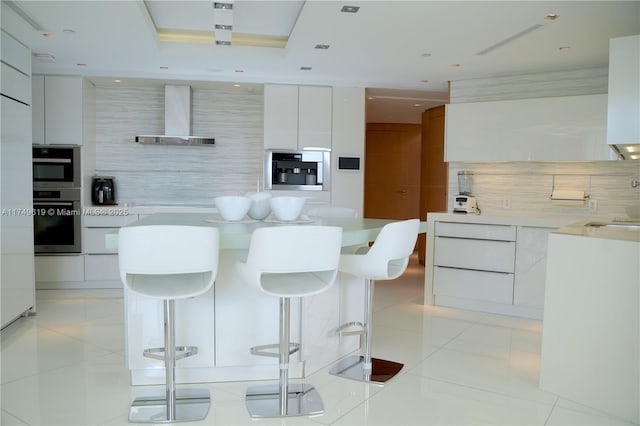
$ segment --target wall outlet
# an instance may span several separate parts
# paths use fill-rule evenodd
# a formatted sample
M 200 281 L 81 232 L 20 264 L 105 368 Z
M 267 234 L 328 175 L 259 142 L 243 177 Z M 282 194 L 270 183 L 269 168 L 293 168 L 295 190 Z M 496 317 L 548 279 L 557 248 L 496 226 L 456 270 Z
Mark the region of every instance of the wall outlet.
M 511 209 L 511 199 L 509 198 L 503 198 L 502 203 L 502 208 L 505 209 Z
M 588 202 L 588 210 L 592 212 L 596 212 L 597 210 L 597 200 L 593 199 L 589 199 Z

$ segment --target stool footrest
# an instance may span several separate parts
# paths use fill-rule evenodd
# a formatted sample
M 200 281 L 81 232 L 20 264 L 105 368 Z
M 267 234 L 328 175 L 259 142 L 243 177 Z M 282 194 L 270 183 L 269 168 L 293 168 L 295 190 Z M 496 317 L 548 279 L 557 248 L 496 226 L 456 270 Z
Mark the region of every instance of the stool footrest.
M 355 322 L 349 322 L 344 324 L 340 326 L 335 330 L 335 334 L 338 334 L 343 336 L 354 335 L 363 335 L 365 331 L 364 330 L 364 325 L 363 323 L 354 321 Z M 350 327 L 360 327 L 361 329 L 362 330 L 350 331 L 343 331 L 348 328 Z
M 198 348 L 195 346 L 176 346 L 175 351 L 175 359 L 177 360 L 192 356 L 198 354 Z M 143 350 L 143 356 L 149 358 L 160 360 L 165 360 L 165 347 L 160 347 L 158 348 L 151 348 Z
M 279 358 L 279 344 L 270 344 L 268 345 L 263 345 L 251 347 L 250 351 L 252 355 L 271 357 Z M 292 355 L 300 350 L 300 343 L 289 343 L 289 355 Z

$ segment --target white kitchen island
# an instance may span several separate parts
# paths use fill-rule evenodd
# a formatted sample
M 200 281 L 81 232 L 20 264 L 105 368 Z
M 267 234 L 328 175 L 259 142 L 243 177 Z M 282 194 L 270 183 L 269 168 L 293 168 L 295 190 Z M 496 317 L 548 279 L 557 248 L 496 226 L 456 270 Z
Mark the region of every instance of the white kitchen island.
M 276 343 L 278 339 L 279 303 L 278 298 L 268 296 L 238 278 L 235 263 L 246 259 L 252 232 L 259 227 L 284 225 L 262 221 L 248 221 L 237 223 L 225 223 L 214 213 L 157 213 L 128 225 L 133 226 L 170 224 L 177 225 L 216 226 L 220 231 L 220 254 L 218 274 L 213 289 L 201 296 L 176 302 L 176 345 L 198 345 L 199 354 L 176 362 L 176 379 L 178 383 L 194 383 L 251 380 L 272 380 L 278 378 L 277 358 L 252 356 L 249 350 L 252 346 Z M 320 369 L 357 350 L 359 346 L 359 336 L 338 337 L 333 331 L 344 322 L 364 320 L 364 286 L 362 279 L 340 273 L 336 282 L 330 289 L 318 295 L 292 301 L 292 341 L 301 342 L 301 351 L 292 356 L 290 373 L 292 378 L 303 377 Z M 133 294 L 125 290 L 125 329 L 127 366 L 131 371 L 132 385 L 164 384 L 163 363 L 142 357 L 143 349 L 163 346 L 163 313 L 162 302 Z M 364 244 L 374 240 L 384 225 L 392 221 L 376 219 L 316 219 L 311 224 L 343 227 L 343 247 Z M 117 234 L 107 235 L 107 246 L 117 246 Z M 302 252 L 313 241 L 299 241 L 299 248 Z M 420 232 L 425 232 L 427 223 L 422 223 Z
M 600 226 L 585 226 L 584 221 L 557 231 L 549 236 L 549 248 L 540 374 L 540 388 L 570 400 L 598 409 L 627 421 L 640 423 L 640 229 L 623 228 L 619 222 L 612 227 Z

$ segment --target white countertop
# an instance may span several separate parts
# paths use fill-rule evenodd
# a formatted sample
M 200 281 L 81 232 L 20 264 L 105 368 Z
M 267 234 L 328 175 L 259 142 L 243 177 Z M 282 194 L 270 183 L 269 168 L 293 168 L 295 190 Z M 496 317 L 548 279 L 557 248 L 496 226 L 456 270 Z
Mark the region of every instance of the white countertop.
M 451 213 L 427 213 L 427 221 L 442 221 L 462 223 L 472 223 L 483 224 L 504 225 L 527 226 L 534 227 L 559 228 L 573 223 L 577 220 L 575 217 L 561 216 L 538 216 L 516 215 L 486 215 Z
M 609 219 L 589 218 L 581 218 L 566 216 L 554 216 L 494 215 L 456 214 L 457 213 L 428 213 L 427 218 L 428 221 L 441 221 L 461 223 L 468 223 L 525 226 L 534 227 L 557 228 L 553 233 L 587 237 L 594 238 L 600 238 L 631 241 L 640 241 L 640 230 L 636 229 L 603 227 L 584 227 L 589 223 L 601 223 L 605 224 L 612 223 L 618 225 L 633 224 L 630 222 L 620 221 L 620 222 Z

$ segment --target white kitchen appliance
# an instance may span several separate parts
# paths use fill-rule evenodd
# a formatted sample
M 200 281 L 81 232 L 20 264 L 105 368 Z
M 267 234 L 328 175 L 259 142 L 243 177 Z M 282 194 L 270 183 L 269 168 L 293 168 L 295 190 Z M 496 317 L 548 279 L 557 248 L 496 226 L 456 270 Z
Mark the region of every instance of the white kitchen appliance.
M 479 211 L 477 207 L 477 203 L 475 197 L 466 195 L 457 195 L 455 198 L 453 211 L 454 213 L 475 214 L 479 214 Z
M 471 192 L 473 181 L 473 172 L 469 171 L 458 171 L 458 184 L 459 194 L 455 198 L 453 209 L 453 213 L 474 214 L 479 214 L 480 210 L 478 209 L 476 200 L 474 196 L 471 196 Z

